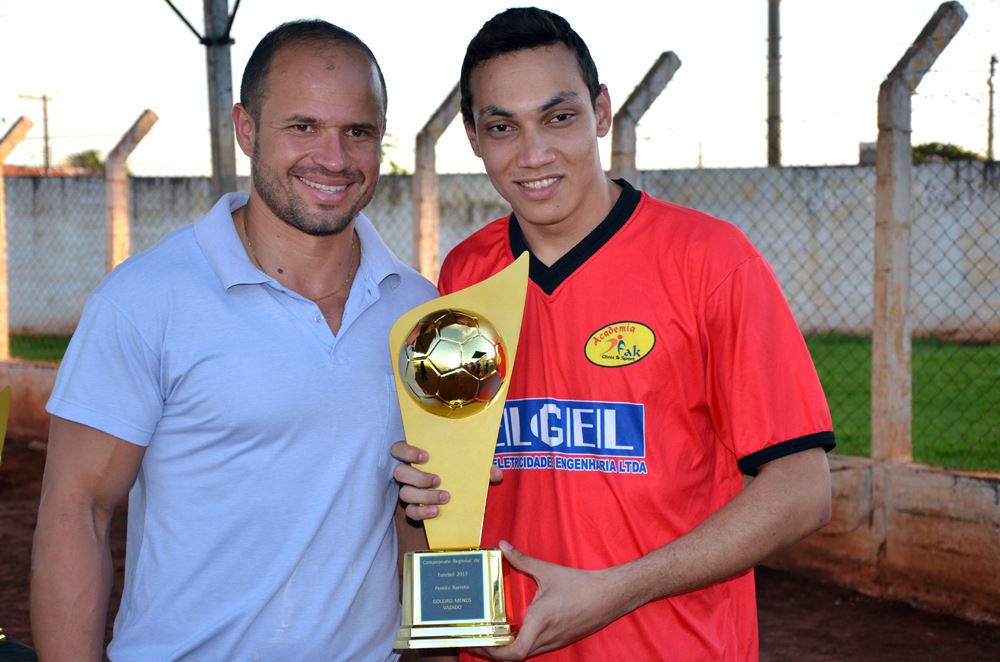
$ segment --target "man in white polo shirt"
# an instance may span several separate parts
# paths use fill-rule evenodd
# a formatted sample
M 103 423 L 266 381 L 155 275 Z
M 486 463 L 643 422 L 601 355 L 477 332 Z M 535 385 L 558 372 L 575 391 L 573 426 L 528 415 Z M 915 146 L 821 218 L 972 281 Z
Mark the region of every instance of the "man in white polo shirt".
M 352 33 L 318 20 L 282 24 L 263 39 L 249 60 L 233 117 L 240 146 L 252 161 L 252 192 L 228 194 L 199 222 L 175 232 L 149 251 L 123 263 L 92 293 L 62 365 L 48 408 L 53 418 L 33 556 L 31 609 L 34 643 L 45 660 L 100 660 L 112 575 L 107 529 L 115 506 L 129 493 L 126 582 L 108 655 L 112 660 L 391 660 L 399 609 L 394 516 L 398 498 L 388 446 L 402 435 L 386 337 L 399 314 L 436 294 L 432 285 L 394 258 L 360 210 L 370 201 L 376 185 L 386 106 L 385 82 L 370 50 Z

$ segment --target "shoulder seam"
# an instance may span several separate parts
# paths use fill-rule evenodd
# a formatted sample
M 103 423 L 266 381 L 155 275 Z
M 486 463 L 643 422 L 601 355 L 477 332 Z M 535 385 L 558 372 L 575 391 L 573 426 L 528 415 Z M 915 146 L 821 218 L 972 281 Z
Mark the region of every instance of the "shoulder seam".
M 711 287 L 706 295 L 706 301 L 712 298 L 716 293 L 726 282 L 732 278 L 734 274 L 738 271 L 745 265 L 753 261 L 764 259 L 762 255 L 752 255 L 745 258 L 735 265 L 721 278 L 717 284 Z
M 138 326 L 128 314 L 110 298 L 100 292 L 94 292 L 91 296 L 95 299 L 99 299 L 113 309 L 135 332 L 138 337 L 149 352 L 155 356 L 159 356 L 152 346 L 145 337 Z

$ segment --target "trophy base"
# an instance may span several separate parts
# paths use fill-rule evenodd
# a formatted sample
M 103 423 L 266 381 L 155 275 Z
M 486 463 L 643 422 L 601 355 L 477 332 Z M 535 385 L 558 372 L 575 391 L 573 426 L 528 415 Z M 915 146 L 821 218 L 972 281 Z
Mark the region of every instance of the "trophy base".
M 420 649 L 462 647 L 486 647 L 508 645 L 516 639 L 509 625 L 482 624 L 478 625 L 414 626 L 401 628 L 394 643 L 395 649 Z
M 507 623 L 502 573 L 502 555 L 498 548 L 452 551 L 410 552 L 405 555 L 403 567 L 402 625 L 394 643 L 395 649 L 411 649 L 500 646 L 512 643 L 515 637 L 511 626 Z

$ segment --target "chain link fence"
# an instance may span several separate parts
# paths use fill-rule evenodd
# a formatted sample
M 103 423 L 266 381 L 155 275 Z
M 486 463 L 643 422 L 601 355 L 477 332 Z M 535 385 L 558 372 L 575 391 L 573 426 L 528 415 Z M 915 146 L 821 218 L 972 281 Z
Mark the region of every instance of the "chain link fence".
M 407 175 L 381 175 L 373 201 L 362 211 L 378 231 L 383 240 L 402 262 L 409 265 L 414 264 L 413 236 L 413 227 L 414 217 L 412 203 L 411 177 Z
M 509 214 L 509 207 L 495 190 L 486 176 L 465 174 L 439 175 L 440 205 L 440 225 L 438 231 L 438 255 L 441 260 L 457 244 L 490 221 Z M 378 230 L 383 240 L 403 263 L 417 265 L 414 253 L 414 217 L 412 177 L 408 175 L 381 175 L 376 195 L 364 212 Z
M 653 195 L 718 216 L 739 226 L 773 265 L 810 348 L 833 411 L 840 453 L 868 456 L 871 433 L 871 340 L 875 172 L 872 166 L 808 167 L 639 171 L 635 185 Z M 913 179 L 912 286 L 913 455 L 916 461 L 957 469 L 1000 471 L 1000 317 L 1000 169 L 994 163 L 964 162 L 916 165 Z M 7 177 L 6 182 L 11 340 L 13 357 L 30 360 L 58 360 L 77 322 L 86 296 L 105 274 L 106 208 L 104 179 L 96 177 Z M 148 248 L 172 230 L 195 221 L 214 203 L 207 178 L 133 178 L 130 183 L 130 217 L 133 254 Z M 510 211 L 484 175 L 442 175 L 440 179 L 441 217 L 439 244 L 441 257 L 472 232 Z M 373 202 L 365 211 L 391 249 L 406 263 L 413 263 L 413 206 L 410 176 L 384 174 Z
M 87 293 L 96 285 L 104 271 L 105 239 L 100 230 L 104 226 L 106 214 L 103 177 L 13 177 L 9 176 L 5 178 L 8 246 L 8 291 L 11 356 L 19 359 L 49 361 L 60 358 L 79 317 Z
M 915 166 L 913 197 L 911 318 L 913 331 L 912 367 L 913 411 L 913 451 L 915 460 L 949 468 L 1000 470 L 1000 167 L 997 163 L 963 162 Z
M 16 359 L 40 361 L 59 361 L 78 321 L 87 296 L 105 275 L 108 249 L 106 181 L 98 176 L 4 176 L 8 244 L 8 285 L 11 356 Z M 146 250 L 172 230 L 194 221 L 211 207 L 208 178 L 131 178 L 129 211 L 132 255 Z

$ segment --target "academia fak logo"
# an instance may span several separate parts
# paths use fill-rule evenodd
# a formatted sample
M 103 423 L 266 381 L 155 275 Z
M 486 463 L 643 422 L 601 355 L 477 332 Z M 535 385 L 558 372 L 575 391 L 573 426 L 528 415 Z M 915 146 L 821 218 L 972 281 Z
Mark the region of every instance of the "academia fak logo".
M 607 325 L 593 332 L 586 342 L 585 353 L 588 360 L 598 366 L 611 368 L 631 365 L 641 360 L 651 352 L 655 344 L 655 335 L 649 327 L 641 323 L 633 321 L 622 321 Z

